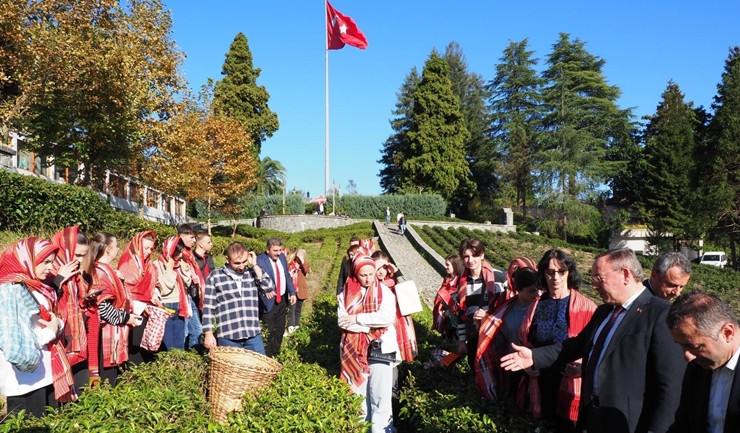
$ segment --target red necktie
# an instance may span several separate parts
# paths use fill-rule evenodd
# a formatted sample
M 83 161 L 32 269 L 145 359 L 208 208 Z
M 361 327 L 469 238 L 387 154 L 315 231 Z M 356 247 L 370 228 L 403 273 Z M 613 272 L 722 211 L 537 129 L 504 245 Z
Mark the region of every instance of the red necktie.
M 605 341 L 618 316 L 625 309 L 620 305 L 615 307 L 609 320 L 603 328 L 596 341 L 589 357 L 585 372 L 583 376 L 584 380 L 583 384 L 589 386 L 584 386 L 582 397 L 585 400 L 591 398 L 593 390 L 593 379 L 595 375 L 595 368 L 599 361 L 600 355 L 604 348 Z
M 279 268 L 276 260 L 274 262 L 276 281 L 276 302 L 278 305 L 281 301 L 281 280 Z

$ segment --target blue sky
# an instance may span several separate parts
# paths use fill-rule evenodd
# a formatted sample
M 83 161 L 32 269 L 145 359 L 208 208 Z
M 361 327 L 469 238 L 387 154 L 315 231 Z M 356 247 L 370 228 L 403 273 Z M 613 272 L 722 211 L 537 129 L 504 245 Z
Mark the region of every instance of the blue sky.
M 382 193 L 378 179 L 380 150 L 392 131 L 389 124 L 401 84 L 414 65 L 420 72 L 432 49 L 442 52 L 450 41 L 459 42 L 470 70 L 491 81 L 504 48 L 512 41 L 528 40 L 541 69 L 561 31 L 585 41 L 587 51 L 607 61 L 603 71 L 609 83 L 621 88 L 620 108 L 632 107 L 638 117 L 653 114 L 669 80 L 676 82 L 689 100 L 709 108 L 731 46 L 740 45 L 740 1 L 702 2 L 679 0 L 668 2 L 625 0 L 621 1 L 503 2 L 491 0 L 365 0 L 333 0 L 334 8 L 353 18 L 370 43 L 365 51 L 350 46 L 329 52 L 330 130 L 330 177 L 344 193 L 351 178 L 360 194 L 373 195 Z M 246 34 L 256 67 L 262 70 L 258 83 L 270 92 L 269 106 L 278 116 L 281 128 L 263 144 L 261 156 L 280 160 L 287 169 L 287 187 L 300 189 L 314 196 L 324 193 L 325 167 L 325 29 L 323 0 L 217 0 L 164 0 L 173 17 L 173 39 L 187 56 L 182 71 L 195 92 L 210 78 L 218 81 L 226 53 L 237 32 Z

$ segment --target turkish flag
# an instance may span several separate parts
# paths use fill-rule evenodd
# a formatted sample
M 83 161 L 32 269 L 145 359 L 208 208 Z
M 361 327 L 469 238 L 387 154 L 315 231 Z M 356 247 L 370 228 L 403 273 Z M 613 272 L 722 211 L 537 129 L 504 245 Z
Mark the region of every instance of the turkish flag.
M 353 19 L 340 13 L 334 9 L 328 1 L 326 2 L 327 20 L 327 43 L 328 49 L 341 49 L 347 44 L 354 46 L 361 49 L 365 49 L 368 45 L 366 37 L 361 30 L 359 30 Z

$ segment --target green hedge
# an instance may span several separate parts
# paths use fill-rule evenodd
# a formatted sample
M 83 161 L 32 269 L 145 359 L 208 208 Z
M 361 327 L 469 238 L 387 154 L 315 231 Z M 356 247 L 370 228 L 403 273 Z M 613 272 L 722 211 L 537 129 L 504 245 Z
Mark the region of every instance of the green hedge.
M 19 175 L 0 169 L 0 226 L 5 230 L 12 230 L 22 232 L 53 232 L 64 226 L 80 225 L 86 232 L 101 231 L 112 212 L 111 208 L 100 195 L 91 189 L 65 184 L 59 184 L 31 176 Z
M 391 208 L 391 219 L 395 221 L 397 213 L 404 211 L 408 218 L 421 217 L 443 217 L 447 208 L 444 198 L 437 194 L 408 194 L 406 195 L 384 195 L 378 196 L 344 195 L 339 198 L 337 205 L 339 211 L 353 218 L 371 218 L 384 220 L 386 206 Z

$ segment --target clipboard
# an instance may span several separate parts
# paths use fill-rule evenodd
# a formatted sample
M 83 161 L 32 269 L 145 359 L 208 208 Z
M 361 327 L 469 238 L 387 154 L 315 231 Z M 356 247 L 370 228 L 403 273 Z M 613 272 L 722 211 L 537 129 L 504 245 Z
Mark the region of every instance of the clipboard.
M 414 313 L 420 312 L 423 310 L 417 287 L 413 280 L 409 280 L 397 284 L 395 287 L 398 307 L 402 316 L 407 316 Z

